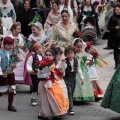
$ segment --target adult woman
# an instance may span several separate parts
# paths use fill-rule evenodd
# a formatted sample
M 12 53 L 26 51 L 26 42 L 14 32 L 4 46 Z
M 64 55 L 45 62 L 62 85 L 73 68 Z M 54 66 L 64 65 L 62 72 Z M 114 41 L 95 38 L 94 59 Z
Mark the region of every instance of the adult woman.
M 68 10 L 69 12 L 70 18 L 72 22 L 73 20 L 73 12 L 71 8 L 68 4 L 69 1 L 67 0 L 60 0 L 60 11 L 64 10 Z
M 93 17 L 95 21 L 97 30 L 97 36 L 99 33 L 99 29 L 98 22 L 97 15 L 94 8 L 91 4 L 91 1 L 90 0 L 86 0 L 85 3 L 85 7 L 84 5 L 81 11 L 81 18 L 84 20 L 86 17 Z M 84 18 L 82 18 L 82 17 L 83 17 Z
M 31 27 L 29 26 L 28 25 L 34 17 L 35 16 L 35 12 L 30 8 L 30 1 L 28 0 L 24 0 L 23 4 L 23 8 L 22 9 L 17 15 L 17 22 L 18 20 L 21 24 L 21 31 L 24 36 L 28 37 L 31 33 Z
M 9 1 L 11 0 L 1 0 L 0 3 L 0 17 L 2 21 L 3 26 L 8 30 L 6 31 L 9 31 L 14 21 L 15 23 L 16 20 L 16 14 L 13 6 L 11 2 Z
M 119 54 L 120 56 L 120 49 L 119 51 L 120 44 L 120 40 L 119 42 L 120 38 L 120 21 L 119 23 L 120 19 L 120 5 L 118 5 L 120 4 L 116 5 L 114 9 L 114 13 L 112 17 L 110 19 L 108 23 L 108 30 L 110 31 L 108 45 L 110 48 L 114 49 L 114 55 L 115 65 L 115 69 L 117 67 L 120 61 Z
M 56 25 L 54 29 L 54 33 L 53 38 L 54 42 L 58 44 L 59 46 L 64 48 L 72 44 L 73 34 L 76 30 L 77 31 L 78 28 L 77 28 L 76 24 L 70 21 L 70 16 L 67 10 L 62 10 L 61 14 L 62 18 L 62 20 L 57 24 Z
M 44 28 L 46 32 L 47 37 L 51 38 L 49 37 L 51 37 L 53 33 L 53 29 L 54 27 L 59 21 L 61 17 L 61 13 L 59 9 L 59 5 L 58 2 L 52 2 L 52 9 L 48 15 L 46 22 L 44 26 Z
M 18 22 L 17 22 L 13 24 L 10 30 L 11 30 L 11 34 L 9 35 L 13 40 L 14 38 L 14 49 L 13 49 L 16 55 L 17 54 L 18 55 L 21 61 L 17 64 L 17 66 L 14 70 L 16 83 L 23 83 L 24 81 L 24 77 L 23 76 L 24 70 L 23 72 L 24 68 L 24 63 L 26 55 L 23 50 L 24 48 L 24 41 L 20 34 L 21 30 L 21 24 Z
M 81 13 L 84 18 L 87 17 L 95 16 L 95 11 L 92 5 L 91 6 L 91 1 L 90 0 L 86 0 L 85 7 L 84 5 L 82 10 Z

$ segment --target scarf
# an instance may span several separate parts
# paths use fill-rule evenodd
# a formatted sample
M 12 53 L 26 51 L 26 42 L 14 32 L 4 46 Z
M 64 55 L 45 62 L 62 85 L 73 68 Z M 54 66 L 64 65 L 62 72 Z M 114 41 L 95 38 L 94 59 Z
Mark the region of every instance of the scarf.
M 48 23 L 54 25 L 56 25 L 59 21 L 61 17 L 61 14 L 59 10 L 57 11 L 55 11 L 51 10 L 46 21 Z

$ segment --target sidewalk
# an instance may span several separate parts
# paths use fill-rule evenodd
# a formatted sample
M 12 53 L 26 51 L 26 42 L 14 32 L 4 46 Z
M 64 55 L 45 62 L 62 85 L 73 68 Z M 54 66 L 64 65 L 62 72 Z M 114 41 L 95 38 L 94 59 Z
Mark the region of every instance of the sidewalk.
M 17 109 L 18 110 L 16 113 L 7 111 L 7 94 L 1 97 L 0 100 L 0 120 L 38 120 L 37 118 L 39 110 L 39 106 L 36 107 L 30 106 L 30 99 L 31 95 L 29 92 L 29 86 L 22 85 L 18 85 L 17 88 L 17 94 L 15 97 L 14 105 Z M 63 120 L 120 120 L 120 115 L 110 110 L 105 109 L 100 107 L 100 102 L 90 102 L 82 104 L 76 105 L 75 106 L 74 108 L 75 114 L 74 116 L 67 115 L 67 114 L 63 116 Z M 106 50 L 102 49 L 106 46 L 106 41 L 104 40 L 99 40 L 97 45 L 96 43 L 96 46 L 101 56 L 109 65 L 104 65 L 104 68 L 98 68 L 98 73 L 101 85 L 104 91 L 105 91 L 108 84 L 115 70 L 114 69 L 114 62 L 113 57 L 112 50 Z

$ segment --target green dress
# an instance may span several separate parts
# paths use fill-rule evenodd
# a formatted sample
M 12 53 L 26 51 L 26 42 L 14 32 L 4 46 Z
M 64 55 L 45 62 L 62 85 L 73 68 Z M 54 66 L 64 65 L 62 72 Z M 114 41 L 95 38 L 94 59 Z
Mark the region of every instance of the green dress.
M 120 113 L 120 65 L 119 65 L 114 74 L 108 86 L 103 99 L 101 105 L 101 107 L 108 108 L 116 112 Z
M 82 53 L 78 56 L 77 54 L 76 58 L 80 61 L 80 67 L 82 71 L 84 78 L 84 83 L 85 84 L 81 85 L 81 81 L 79 77 L 78 76 L 77 74 L 76 76 L 76 86 L 74 94 L 74 101 L 94 101 L 95 100 L 93 90 L 91 84 L 90 79 L 87 72 L 87 67 L 86 69 L 85 63 L 87 59 L 87 57 Z

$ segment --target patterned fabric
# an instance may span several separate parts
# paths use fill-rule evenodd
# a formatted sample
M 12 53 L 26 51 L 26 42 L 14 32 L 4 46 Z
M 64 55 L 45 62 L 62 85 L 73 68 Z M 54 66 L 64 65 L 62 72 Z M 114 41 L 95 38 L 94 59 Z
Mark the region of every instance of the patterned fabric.
M 82 33 L 83 35 L 92 37 L 93 39 L 96 35 L 96 30 L 91 28 L 89 28 L 85 29 Z
M 67 30 L 66 31 L 62 25 L 62 22 L 58 22 L 54 28 L 54 33 L 52 39 L 53 41 L 54 39 L 54 43 L 56 43 L 61 47 L 65 48 L 70 45 L 72 44 L 73 37 L 73 33 L 78 30 L 77 25 L 75 23 L 71 22 L 71 25 L 69 29 Z
M 120 113 L 120 65 L 119 65 L 114 74 L 107 88 L 103 99 L 101 105 L 101 107 L 108 108 L 116 112 Z
M 65 71 L 65 76 L 67 76 L 71 75 L 71 72 L 72 68 L 68 58 L 66 58 L 66 61 L 67 67 Z M 74 73 L 75 75 L 77 71 L 78 61 L 75 57 L 74 62 Z
M 6 72 L 7 67 L 6 64 L 8 64 L 8 60 L 9 61 L 5 51 L 5 49 L 1 49 L 3 50 L 0 50 L 1 61 L 0 65 L 2 69 L 3 72 Z M 11 53 L 13 52 L 9 52 L 9 55 L 13 54 Z
M 57 79 L 55 79 L 52 84 L 52 87 L 47 89 L 45 85 L 46 80 L 45 82 L 45 80 L 39 82 L 38 88 L 38 92 L 40 97 L 40 114 L 44 116 L 45 117 L 50 117 L 51 115 L 51 117 L 65 114 L 67 111 L 69 106 L 69 102 L 68 101 L 65 97 L 63 93 L 62 89 L 59 84 Z M 54 72 L 55 74 L 55 65 L 52 66 L 50 71 L 55 75 Z
M 80 53 L 82 54 L 78 56 L 77 54 L 76 58 L 79 60 L 80 64 L 80 67 L 82 71 L 82 73 L 84 77 L 84 83 L 82 86 L 81 84 L 80 80 L 81 81 L 78 76 L 77 74 L 76 76 L 76 86 L 74 94 L 74 101 L 94 101 L 95 98 L 94 97 L 93 90 L 91 85 L 89 75 L 88 77 L 87 69 L 85 63 L 85 62 L 87 59 L 86 55 L 85 57 L 83 53 Z

